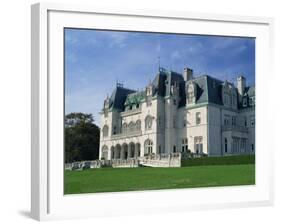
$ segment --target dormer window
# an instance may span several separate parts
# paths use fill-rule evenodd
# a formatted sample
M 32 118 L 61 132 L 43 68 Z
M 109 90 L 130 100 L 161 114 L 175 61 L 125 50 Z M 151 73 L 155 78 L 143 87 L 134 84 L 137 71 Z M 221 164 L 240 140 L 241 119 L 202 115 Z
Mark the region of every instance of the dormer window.
M 253 96 L 254 97 L 250 97 L 249 100 L 249 105 L 254 106 L 255 104 L 255 97 Z
M 195 103 L 196 99 L 195 100 L 196 94 L 196 87 L 194 83 L 190 83 L 189 85 L 188 83 L 187 90 L 187 102 L 188 104 L 192 104 Z

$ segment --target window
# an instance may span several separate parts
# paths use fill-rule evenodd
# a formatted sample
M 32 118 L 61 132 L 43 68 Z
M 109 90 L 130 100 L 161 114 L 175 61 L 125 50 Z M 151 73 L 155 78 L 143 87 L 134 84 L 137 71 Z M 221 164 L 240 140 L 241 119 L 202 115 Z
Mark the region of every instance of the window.
M 200 124 L 201 122 L 201 113 L 200 112 L 196 112 L 196 125 Z
M 228 115 L 224 115 L 224 125 L 227 126 L 228 126 L 230 122 L 229 119 L 230 121 L 230 116 Z
M 225 138 L 225 143 L 224 141 L 225 147 L 225 153 L 229 152 L 228 151 L 227 147 L 228 145 L 227 138 Z
M 198 136 L 194 138 L 195 144 L 195 153 L 198 154 L 202 154 L 203 152 L 203 138 L 202 136 Z
M 104 125 L 104 126 L 102 130 L 104 139 L 106 137 L 108 137 L 108 133 L 109 129 L 107 125 Z
M 145 154 L 151 154 L 152 152 L 153 146 L 153 142 L 151 140 L 147 139 L 144 144 Z
M 150 130 L 152 127 L 152 117 L 148 115 L 145 119 L 145 128 L 146 130 Z
M 249 99 L 249 105 L 254 106 L 255 104 L 255 96 L 251 97 Z
M 102 157 L 100 157 L 106 160 L 108 159 L 108 147 L 107 146 L 103 146 L 102 151 Z
M 245 115 L 244 120 L 244 124 L 246 128 L 247 126 L 247 117 Z
M 176 146 L 174 144 L 173 148 L 173 152 L 176 153 Z
M 232 126 L 236 126 L 236 116 L 233 116 L 232 119 Z
M 253 115 L 251 115 L 250 118 L 251 125 L 252 127 L 255 126 L 255 116 Z
M 251 144 L 251 148 L 253 152 L 254 150 L 254 144 Z
M 184 152 L 187 152 L 188 150 L 188 139 L 187 138 L 183 138 L 182 141 L 182 150 L 180 151 Z

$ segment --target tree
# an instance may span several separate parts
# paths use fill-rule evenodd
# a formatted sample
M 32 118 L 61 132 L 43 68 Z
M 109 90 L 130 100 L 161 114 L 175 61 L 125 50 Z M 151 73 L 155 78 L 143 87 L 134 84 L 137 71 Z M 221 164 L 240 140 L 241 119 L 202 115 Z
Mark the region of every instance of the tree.
M 94 124 L 94 120 L 92 114 L 76 113 L 71 113 L 65 116 L 65 134 L 64 132 L 65 140 L 65 162 L 67 163 L 77 161 L 89 160 L 93 160 L 98 159 L 99 155 L 99 145 L 100 131 L 98 126 Z

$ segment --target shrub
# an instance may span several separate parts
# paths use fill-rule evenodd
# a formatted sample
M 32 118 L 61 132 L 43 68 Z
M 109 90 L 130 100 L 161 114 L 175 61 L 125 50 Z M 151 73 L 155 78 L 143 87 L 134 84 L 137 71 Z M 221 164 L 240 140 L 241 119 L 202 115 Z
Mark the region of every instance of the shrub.
M 255 155 L 235 155 L 231 156 L 213 157 L 209 157 L 193 158 L 183 159 L 182 162 L 181 166 L 193 166 L 212 165 L 226 165 L 245 164 L 254 164 L 255 162 Z

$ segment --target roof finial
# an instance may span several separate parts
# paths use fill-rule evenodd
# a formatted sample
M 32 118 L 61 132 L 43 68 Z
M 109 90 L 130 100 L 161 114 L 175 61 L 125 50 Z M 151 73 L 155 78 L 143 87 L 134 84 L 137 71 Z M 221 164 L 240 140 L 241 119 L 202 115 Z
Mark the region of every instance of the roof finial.
M 160 56 L 158 56 L 158 70 L 160 73 Z

